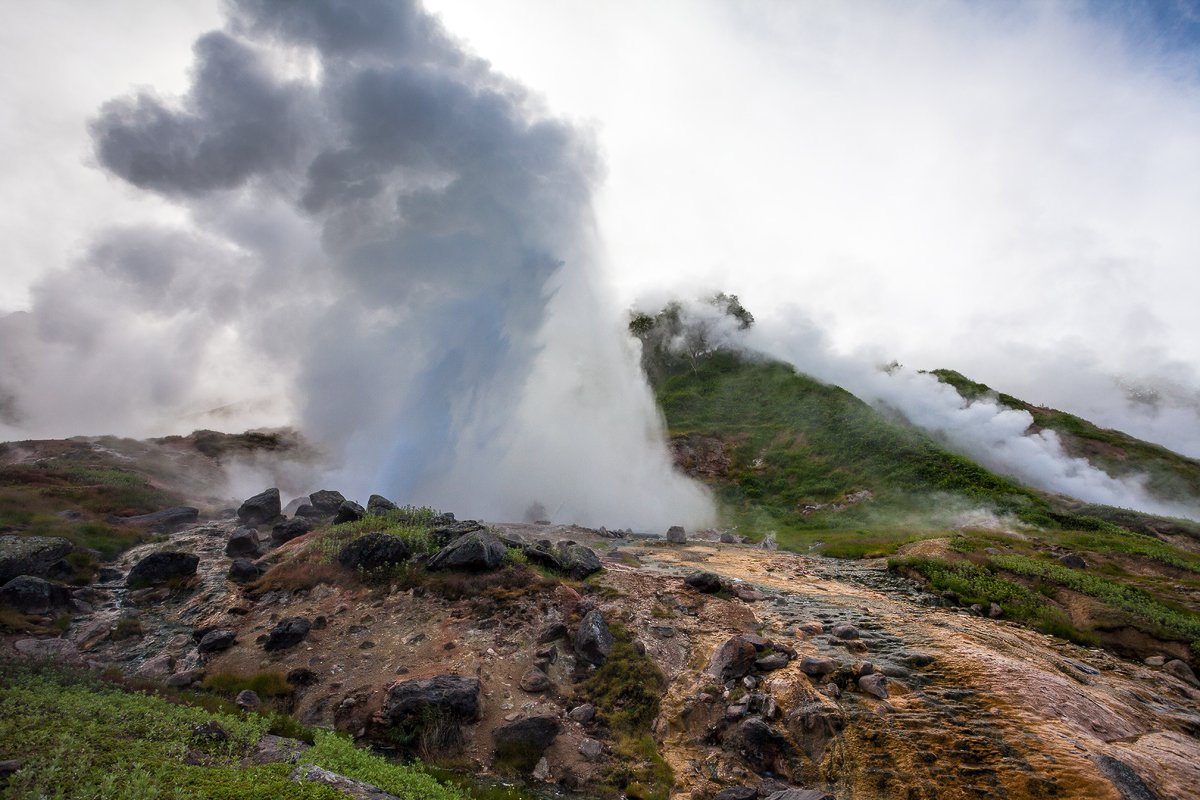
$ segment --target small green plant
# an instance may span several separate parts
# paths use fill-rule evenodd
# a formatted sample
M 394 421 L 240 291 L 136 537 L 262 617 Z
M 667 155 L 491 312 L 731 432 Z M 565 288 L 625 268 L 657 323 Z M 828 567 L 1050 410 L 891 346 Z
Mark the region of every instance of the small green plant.
M 211 673 L 206 676 L 202 684 L 203 689 L 231 696 L 248 689 L 253 691 L 263 698 L 285 697 L 294 694 L 296 688 L 287 681 L 285 673 L 278 671 L 263 671 L 250 674 L 226 672 Z
M 133 638 L 139 638 L 145 634 L 142 626 L 140 620 L 134 617 L 122 617 L 117 622 L 110 633 L 110 638 L 114 641 L 121 641 Z

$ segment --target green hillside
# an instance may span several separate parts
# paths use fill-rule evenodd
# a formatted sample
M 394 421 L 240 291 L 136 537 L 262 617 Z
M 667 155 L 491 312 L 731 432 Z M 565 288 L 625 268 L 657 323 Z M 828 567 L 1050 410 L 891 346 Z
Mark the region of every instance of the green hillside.
M 1030 433 L 1048 429 L 1058 434 L 1064 449 L 1071 456 L 1084 458 L 1113 477 L 1147 475 L 1146 489 L 1152 494 L 1164 500 L 1200 498 L 1200 461 L 1183 456 L 1164 447 L 1141 440 L 1120 431 L 1101 428 L 1082 418 L 1060 410 L 1034 405 L 1007 394 L 996 392 L 987 385 L 973 381 L 953 370 L 941 369 L 930 372 L 942 382 L 952 386 L 966 399 L 989 397 L 1010 408 L 1027 411 L 1034 418 Z

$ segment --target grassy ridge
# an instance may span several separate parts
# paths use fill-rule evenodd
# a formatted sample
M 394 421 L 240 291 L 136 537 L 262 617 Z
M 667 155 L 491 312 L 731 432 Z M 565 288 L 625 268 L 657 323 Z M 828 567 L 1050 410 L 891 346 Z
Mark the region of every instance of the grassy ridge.
M 768 519 L 782 529 L 855 526 L 880 522 L 880 512 L 893 517 L 916 515 L 929 508 L 929 497 L 940 495 L 942 507 L 958 502 L 964 507 L 983 507 L 1032 519 L 1044 519 L 1051 508 L 1038 494 L 959 455 L 947 451 L 923 432 L 893 422 L 845 390 L 818 382 L 779 362 L 747 360 L 732 353 L 718 351 L 692 368 L 674 370 L 658 386 L 658 396 L 672 436 L 700 435 L 721 440 L 731 461 L 727 473 L 714 487 L 733 519 L 751 527 Z M 801 513 L 806 505 L 833 504 L 864 488 L 874 495 L 868 515 L 852 507 L 836 513 Z

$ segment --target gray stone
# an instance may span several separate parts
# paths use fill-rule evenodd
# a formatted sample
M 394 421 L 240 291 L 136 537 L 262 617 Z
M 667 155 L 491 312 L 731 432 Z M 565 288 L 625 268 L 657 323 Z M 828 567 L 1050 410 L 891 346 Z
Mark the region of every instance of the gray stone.
M 1153 656 L 1147 657 L 1144 661 L 1145 665 L 1153 667 L 1163 667 L 1166 661 L 1165 656 Z
M 816 677 L 826 675 L 836 671 L 838 665 L 832 658 L 824 657 L 805 656 L 801 661 L 799 666 L 801 671 L 807 675 Z
M 298 516 L 292 519 L 282 522 L 274 526 L 272 530 L 271 539 L 273 544 L 281 544 L 311 532 L 315 526 L 309 518 Z
M 745 786 L 729 787 L 718 792 L 713 798 L 713 800 L 756 800 L 758 793 L 754 788 Z
M 202 680 L 205 675 L 205 670 L 197 668 L 174 673 L 166 679 L 166 685 L 171 688 L 185 689 Z
M 236 558 L 243 557 L 257 558 L 261 552 L 260 544 L 256 529 L 243 527 L 238 529 L 232 534 L 225 547 L 225 555 Z
M 846 623 L 842 623 L 834 626 L 831 630 L 832 635 L 837 638 L 844 640 L 859 639 L 861 635 L 860 631 L 853 625 Z
M 734 636 L 727 640 L 715 650 L 705 671 L 714 678 L 723 683 L 730 680 L 735 680 L 748 674 L 754 666 L 757 650 L 752 642 L 741 636 Z
M 880 699 L 887 699 L 888 695 L 887 684 L 888 678 L 882 674 L 876 673 L 861 676 L 857 681 L 859 689 L 864 692 Z
M 0 539 L 0 584 L 4 584 L 19 576 L 26 575 L 38 577 L 46 577 L 54 566 L 68 555 L 75 548 L 69 540 L 55 537 L 2 535 Z
M 172 674 L 174 668 L 175 660 L 170 653 L 163 652 L 152 657 L 143 662 L 134 672 L 134 676 L 138 678 L 163 679 Z
M 339 507 L 334 517 L 334 523 L 337 524 L 357 521 L 366 516 L 366 510 L 360 505 L 354 501 L 346 500 Z
M 369 571 L 391 567 L 406 561 L 410 555 L 410 550 L 406 542 L 398 536 L 377 532 L 367 534 L 351 542 L 341 549 L 336 558 L 342 565 L 354 570 Z
M 575 707 L 568 712 L 568 717 L 572 720 L 581 724 L 585 724 L 592 721 L 595 718 L 596 712 L 594 705 L 588 703 Z
M 239 583 L 249 582 L 255 580 L 262 575 L 265 571 L 263 567 L 248 559 L 244 558 L 237 558 L 233 560 L 227 575 L 229 579 Z
M 0 587 L 0 604 L 25 613 L 40 614 L 50 613 L 54 609 L 66 608 L 71 604 L 72 596 L 70 588 L 60 584 L 50 582 L 38 577 L 23 575 L 14 578 Z
M 528 769 L 553 743 L 562 728 L 558 718 L 547 716 L 534 716 L 517 720 L 498 727 L 493 732 L 496 757 L 502 760 L 513 760 L 526 763 Z
M 780 669 L 787 666 L 789 659 L 784 653 L 776 652 L 756 660 L 755 665 L 760 671 L 771 671 Z
M 323 517 L 334 517 L 346 499 L 341 493 L 333 490 L 320 490 L 309 495 L 310 502 L 314 516 Z
M 1172 659 L 1164 664 L 1163 669 L 1170 674 L 1183 681 L 1193 686 L 1200 686 L 1200 682 L 1189 665 L 1183 661 L 1178 659 Z
M 615 641 L 613 636 L 603 616 L 599 610 L 592 610 L 587 613 L 582 620 L 574 638 L 574 648 L 576 653 L 585 660 L 596 665 L 600 665 L 604 663 Z
M 574 579 L 581 580 L 601 570 L 602 566 L 600 560 L 594 551 L 584 546 L 575 544 L 560 545 L 557 555 L 561 565 L 561 569 Z
M 251 527 L 258 525 L 271 523 L 281 515 L 281 502 L 278 488 L 271 488 L 244 501 L 237 511 L 237 517 L 245 525 Z
M 80 666 L 83 662 L 80 652 L 73 643 L 64 639 L 39 639 L 28 638 L 18 640 L 13 644 L 14 649 L 21 655 L 33 660 L 42 661 L 48 661 L 75 666 Z
M 764 800 L 835 800 L 835 796 L 829 793 L 820 790 L 812 789 L 787 789 L 781 791 L 775 792 L 767 796 Z
M 1072 553 L 1058 557 L 1058 562 L 1066 567 L 1077 570 L 1083 570 L 1087 568 L 1087 563 L 1082 557 L 1077 554 Z
M 717 575 L 710 572 L 698 572 L 686 577 L 684 583 L 699 593 L 714 594 L 718 592 L 723 588 L 721 578 Z
M 719 538 L 719 542 L 727 544 L 740 543 L 740 538 L 731 533 L 727 532 L 722 532 Z
M 429 570 L 448 569 L 471 571 L 483 571 L 494 570 L 502 564 L 507 551 L 505 547 L 496 536 L 484 530 L 477 530 L 460 536 L 440 550 L 428 563 Z
M 578 748 L 580 754 L 589 761 L 595 761 L 601 758 L 603 754 L 603 746 L 598 740 L 588 738 L 581 741 Z
M 544 671 L 536 667 L 530 667 L 521 677 L 519 683 L 521 689 L 530 693 L 538 693 L 543 692 L 551 688 L 552 684 L 549 678 Z
M 668 530 L 665 537 L 667 542 L 678 544 L 683 544 L 687 542 L 687 539 L 685 529 L 681 526 L 671 526 Z
M 395 796 L 369 783 L 344 776 L 311 764 L 302 764 L 294 769 L 290 776 L 290 780 L 297 782 L 312 782 L 332 787 L 349 800 L 399 800 Z
M 479 679 L 447 674 L 428 678 L 398 682 L 389 689 L 384 708 L 384 715 L 393 725 L 420 720 L 424 717 L 432 716 L 459 722 L 473 722 L 479 719 L 481 710 Z
M 391 511 L 395 511 L 399 509 L 397 505 L 383 496 L 377 494 L 373 494 L 368 498 L 367 513 L 372 515 L 381 516 L 386 514 Z
M 298 644 L 306 638 L 311 628 L 310 621 L 302 617 L 292 617 L 281 620 L 271 632 L 263 646 L 264 650 L 273 651 L 289 648 Z
M 235 697 L 235 702 L 238 707 L 247 710 L 253 710 L 257 709 L 262 705 L 261 700 L 257 693 L 249 689 L 244 689 Z
M 149 586 L 157 586 L 175 580 L 185 579 L 195 575 L 199 562 L 199 557 L 193 554 L 173 551 L 160 551 L 146 556 L 131 568 L 126 580 L 127 586 L 134 589 Z
M 200 640 L 197 646 L 198 652 L 205 654 L 219 652 L 229 649 L 236 643 L 236 635 L 235 631 L 228 629 L 217 629 L 206 633 Z

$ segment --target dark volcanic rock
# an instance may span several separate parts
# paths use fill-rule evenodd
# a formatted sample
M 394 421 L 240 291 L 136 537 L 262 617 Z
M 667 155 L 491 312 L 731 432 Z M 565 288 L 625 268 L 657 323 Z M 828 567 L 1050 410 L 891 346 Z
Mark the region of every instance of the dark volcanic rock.
M 265 572 L 264 568 L 249 559 L 243 558 L 238 558 L 233 560 L 227 575 L 229 579 L 239 583 L 245 583 L 255 580 Z
M 337 557 L 338 561 L 349 569 L 368 571 L 389 567 L 403 562 L 409 558 L 410 550 L 405 541 L 399 537 L 384 533 L 370 533 L 351 542 L 341 549 Z
M 787 789 L 775 792 L 767 796 L 764 800 L 835 800 L 835 796 L 822 790 L 810 789 Z
M 537 667 L 530 667 L 521 677 L 519 683 L 521 689 L 527 692 L 534 693 L 539 693 L 547 690 L 551 688 L 552 684 L 549 678 L 545 672 Z
M 741 786 L 739 787 L 730 787 L 722 790 L 713 797 L 713 800 L 755 800 L 759 797 L 757 791 L 751 787 Z
M 278 488 L 272 488 L 246 500 L 239 508 L 237 512 L 238 519 L 244 524 L 252 527 L 257 525 L 270 523 L 280 516 L 281 510 L 281 500 Z
M 574 579 L 581 580 L 602 569 L 600 560 L 594 551 L 584 546 L 576 544 L 561 545 L 558 549 L 558 555 L 562 570 Z
M 726 739 L 726 744 L 736 752 L 757 772 L 771 771 L 783 773 L 787 771 L 778 767 L 785 760 L 791 748 L 782 734 L 757 715 L 742 720 Z
M 399 508 L 395 503 L 380 495 L 373 494 L 368 498 L 367 513 L 373 515 L 382 515 Z
M 350 500 L 345 500 L 339 507 L 334 518 L 334 524 L 357 521 L 366 516 L 366 512 L 360 504 Z
M 754 645 L 743 636 L 734 636 L 722 644 L 714 653 L 706 670 L 707 673 L 721 682 L 738 679 L 748 674 L 754 666 L 757 651 Z
M 1087 562 L 1077 554 L 1071 553 L 1059 557 L 1058 560 L 1060 564 L 1071 569 L 1079 570 L 1083 570 L 1087 568 Z
M 231 536 L 226 545 L 225 554 L 232 557 L 257 557 L 261 553 L 257 532 L 252 528 L 243 527 L 235 531 Z
M 526 769 L 531 768 L 555 740 L 562 728 L 558 719 L 548 716 L 535 716 L 521 719 L 494 729 L 495 754 L 498 760 L 511 762 Z
M 683 544 L 687 541 L 685 529 L 680 526 L 671 526 L 666 533 L 666 541 L 672 543 Z
M 428 569 L 452 569 L 470 571 L 485 571 L 495 569 L 501 565 L 506 554 L 506 549 L 496 536 L 484 530 L 477 530 L 459 537 L 439 551 L 428 563 Z
M 781 652 L 776 652 L 756 660 L 755 667 L 761 671 L 771 671 L 781 669 L 786 666 L 789 662 L 787 655 Z
M 479 679 L 454 675 L 440 675 L 435 677 L 398 682 L 389 689 L 383 710 L 385 717 L 394 725 L 408 724 L 432 717 L 462 723 L 477 721 L 481 714 L 480 690 L 481 686 Z
M 603 664 L 612 648 L 615 640 L 603 616 L 599 610 L 592 610 L 587 613 L 581 622 L 574 639 L 574 649 L 579 656 L 592 664 L 599 665 Z
M 19 576 L 26 575 L 38 577 L 46 577 L 51 568 L 68 555 L 75 548 L 69 540 L 56 537 L 2 535 L 0 539 L 0 583 L 5 583 Z
M 290 781 L 302 783 L 306 782 L 322 784 L 335 790 L 339 796 L 351 800 L 399 800 L 395 796 L 370 783 L 348 777 L 312 764 L 301 764 L 292 771 L 289 777 Z
M 72 599 L 70 587 L 50 582 L 38 577 L 23 575 L 12 579 L 0 587 L 0 604 L 25 613 L 42 614 L 49 613 L 52 609 L 68 607 Z
M 698 572 L 689 576 L 684 580 L 685 584 L 697 591 L 702 593 L 713 594 L 722 590 L 722 583 L 719 576 L 710 572 Z
M 170 508 L 147 514 L 121 518 L 120 523 L 144 526 L 154 531 L 165 532 L 174 530 L 182 526 L 196 522 L 199 513 L 197 508 L 183 506 Z
M 331 517 L 337 514 L 339 509 L 346 499 L 341 493 L 333 490 L 320 490 L 309 495 L 309 499 L 315 515 L 322 517 Z
M 876 673 L 861 676 L 857 682 L 860 689 L 864 692 L 880 699 L 887 699 L 889 695 L 887 688 L 887 678 L 883 674 Z
M 264 650 L 271 651 L 285 649 L 296 645 L 305 639 L 311 628 L 311 623 L 304 617 L 292 617 L 281 620 L 271 632 L 263 646 Z
M 1159 796 L 1145 784 L 1143 780 L 1133 769 L 1123 762 L 1109 756 L 1093 755 L 1092 759 L 1100 770 L 1117 788 L 1123 800 L 1159 800 Z
M 813 701 L 799 705 L 787 716 L 786 725 L 794 741 L 813 762 L 820 762 L 827 746 L 838 734 L 844 726 L 844 717 L 836 704 Z
M 271 538 L 273 543 L 280 544 L 308 533 L 315 527 L 310 518 L 302 517 L 297 517 L 276 525 L 272 531 Z
M 218 629 L 206 633 L 200 640 L 197 647 L 198 651 L 203 654 L 219 652 L 226 650 L 233 646 L 236 642 L 236 634 L 233 630 L 227 629 Z
M 437 516 L 430 522 L 431 530 L 430 534 L 434 541 L 443 546 L 468 533 L 484 530 L 485 526 L 474 520 L 455 521 L 452 515 L 438 515 L 449 517 L 441 521 Z
M 170 551 L 160 551 L 146 556 L 131 568 L 126 580 L 127 586 L 134 588 L 160 585 L 172 580 L 186 578 L 195 575 L 199 562 L 199 557 L 193 554 Z

